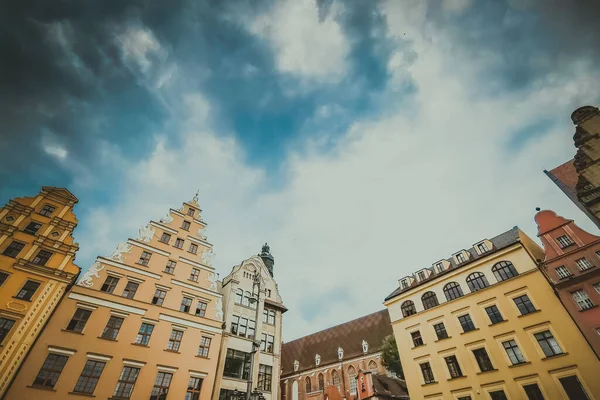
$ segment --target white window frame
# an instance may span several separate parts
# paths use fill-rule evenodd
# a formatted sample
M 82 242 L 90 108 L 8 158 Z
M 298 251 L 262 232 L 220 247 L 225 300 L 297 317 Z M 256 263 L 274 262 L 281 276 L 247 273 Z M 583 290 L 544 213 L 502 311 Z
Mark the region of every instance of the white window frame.
M 565 265 L 560 265 L 562 266 L 559 266 L 555 269 L 559 278 L 561 279 L 565 279 L 573 275 L 570 271 Z M 562 270 L 561 269 L 565 271 L 566 273 L 566 274 L 564 273 L 558 272 Z
M 575 263 L 580 272 L 582 272 L 590 269 L 594 267 L 594 266 L 586 257 L 582 257 L 582 258 L 575 260 Z M 584 268 L 582 268 L 582 263 L 584 266 Z
M 589 309 L 594 307 L 595 305 L 584 289 L 578 289 L 578 290 L 571 292 L 572 297 L 579 307 L 581 311 Z

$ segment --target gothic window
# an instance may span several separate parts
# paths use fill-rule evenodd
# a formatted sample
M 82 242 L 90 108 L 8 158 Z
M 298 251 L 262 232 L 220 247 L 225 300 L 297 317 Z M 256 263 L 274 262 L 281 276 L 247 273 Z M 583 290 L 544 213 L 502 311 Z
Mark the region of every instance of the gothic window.
M 436 306 L 439 305 L 436 294 L 435 293 L 430 291 L 431 292 L 426 292 L 422 297 L 421 299 L 425 310 Z
M 377 373 L 377 365 L 375 361 L 371 360 L 368 364 L 368 368 L 370 372 L 374 374 Z
M 492 267 L 492 271 L 494 274 L 498 282 L 500 282 L 518 275 L 518 273 L 515 268 L 511 262 L 504 261 L 500 261 Z
M 408 300 L 403 303 L 401 307 L 403 316 L 407 317 L 411 315 L 416 314 L 416 310 L 415 306 L 413 302 L 409 300 Z
M 357 388 L 356 371 L 354 367 L 350 366 L 348 369 L 348 375 L 350 382 L 350 390 L 351 394 L 356 394 L 357 392 Z
M 466 280 L 467 284 L 471 291 L 472 292 L 474 292 L 489 286 L 489 284 L 484 274 L 480 272 L 475 272 L 471 274 L 466 278 Z
M 323 391 L 324 389 L 324 376 L 321 372 L 318 376 L 318 385 L 319 391 Z
M 464 295 L 460 286 L 457 282 L 450 282 L 444 286 L 443 291 L 447 300 L 449 301 L 460 297 Z
M 307 376 L 305 379 L 305 387 L 306 393 L 310 393 L 312 390 L 310 377 Z
M 339 391 L 340 387 L 340 380 L 339 373 L 334 369 L 331 374 L 332 378 L 332 384 L 338 388 Z

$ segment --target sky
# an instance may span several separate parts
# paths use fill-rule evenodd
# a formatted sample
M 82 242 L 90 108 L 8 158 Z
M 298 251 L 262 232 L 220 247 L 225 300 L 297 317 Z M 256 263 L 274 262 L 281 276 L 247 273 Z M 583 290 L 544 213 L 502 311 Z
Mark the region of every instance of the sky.
M 86 1 L 2 0 L 0 40 L 0 180 L 0 202 L 37 193 L 42 185 L 66 187 L 81 200 L 75 209 L 79 220 L 74 236 L 80 247 L 76 262 L 85 271 L 98 255 L 107 255 L 127 237 L 135 237 L 140 226 L 191 199 L 197 189 L 210 242 L 214 244 L 216 269 L 223 278 L 235 264 L 257 253 L 267 241 L 275 258 L 275 277 L 288 312 L 284 316 L 284 337 L 286 341 L 383 309 L 382 300 L 397 287 L 398 279 L 516 225 L 535 238 L 534 208 L 550 208 L 593 232 L 595 228 L 543 172 L 574 157 L 572 111 L 583 105 L 600 105 L 600 7 L 595 0 L 579 0 L 576 7 L 568 0 L 260 0 Z

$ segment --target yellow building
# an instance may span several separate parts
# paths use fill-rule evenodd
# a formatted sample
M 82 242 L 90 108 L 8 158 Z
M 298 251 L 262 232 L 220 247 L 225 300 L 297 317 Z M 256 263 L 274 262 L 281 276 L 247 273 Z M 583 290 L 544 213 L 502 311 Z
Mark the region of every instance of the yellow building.
M 38 196 L 13 199 L 0 210 L 0 398 L 4 395 L 10 382 L 50 316 L 61 300 L 67 287 L 73 283 L 80 270 L 73 262 L 78 246 L 73 240 L 72 233 L 77 223 L 73 208 L 78 199 L 66 189 L 50 187 L 43 187 Z
M 385 303 L 389 312 L 410 395 L 412 400 L 541 399 L 600 399 L 600 363 L 538 268 L 535 260 L 543 259 L 542 249 L 516 227 L 490 240 L 482 240 L 469 249 L 459 251 L 453 255 L 400 280 L 399 288 L 386 298 Z

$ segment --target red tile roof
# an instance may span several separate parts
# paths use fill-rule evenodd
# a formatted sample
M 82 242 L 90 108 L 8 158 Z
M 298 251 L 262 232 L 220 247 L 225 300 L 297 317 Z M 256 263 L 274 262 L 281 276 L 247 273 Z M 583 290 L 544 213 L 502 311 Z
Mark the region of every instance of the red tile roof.
M 549 171 L 550 174 L 557 180 L 563 183 L 565 189 L 570 190 L 575 196 L 576 192 L 576 187 L 578 180 L 579 176 L 577 172 L 573 163 L 573 159 L 568 161 Z

